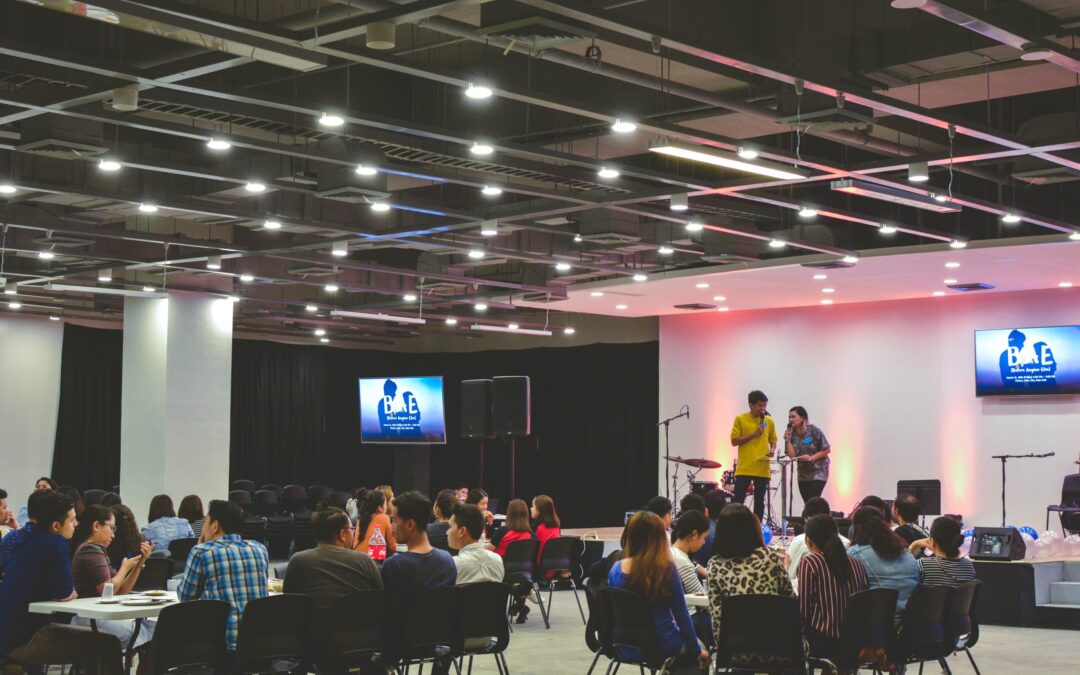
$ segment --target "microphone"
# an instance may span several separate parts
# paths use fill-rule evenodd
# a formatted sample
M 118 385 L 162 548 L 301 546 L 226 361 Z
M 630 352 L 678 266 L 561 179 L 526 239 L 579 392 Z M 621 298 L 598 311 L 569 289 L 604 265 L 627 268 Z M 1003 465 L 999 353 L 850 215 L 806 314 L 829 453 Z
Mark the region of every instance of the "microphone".
M 690 407 L 687 403 L 686 408 L 686 414 L 688 421 L 690 418 Z

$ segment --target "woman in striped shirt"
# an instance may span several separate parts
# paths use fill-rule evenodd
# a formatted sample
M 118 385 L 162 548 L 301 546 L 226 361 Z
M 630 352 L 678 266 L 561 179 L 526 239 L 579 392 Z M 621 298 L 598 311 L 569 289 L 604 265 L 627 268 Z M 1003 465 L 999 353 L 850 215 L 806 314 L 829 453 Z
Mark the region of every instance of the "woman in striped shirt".
M 923 579 L 923 585 L 956 587 L 975 578 L 974 563 L 969 559 L 960 555 L 960 549 L 964 539 L 961 533 L 961 524 L 954 519 L 942 516 L 935 519 L 932 525 L 929 538 L 914 541 L 910 546 L 910 550 L 917 558 Z M 926 557 L 921 557 L 927 549 L 933 554 Z
M 676 520 L 671 533 L 672 544 L 670 549 L 671 555 L 682 582 L 685 594 L 704 594 L 705 590 L 700 578 L 705 574 L 704 568 L 699 567 L 691 557 L 703 548 L 710 535 L 710 520 L 702 511 L 687 510 Z M 692 617 L 699 638 L 708 645 L 712 640 L 712 629 L 709 612 L 699 608 L 692 612 Z
M 805 636 L 810 646 L 810 656 L 835 660 L 840 650 L 840 634 L 850 596 L 868 588 L 867 573 L 862 562 L 848 555 L 838 535 L 837 527 L 831 516 L 820 514 L 810 518 L 805 525 L 806 540 L 810 553 L 802 559 L 798 567 L 799 598 Z

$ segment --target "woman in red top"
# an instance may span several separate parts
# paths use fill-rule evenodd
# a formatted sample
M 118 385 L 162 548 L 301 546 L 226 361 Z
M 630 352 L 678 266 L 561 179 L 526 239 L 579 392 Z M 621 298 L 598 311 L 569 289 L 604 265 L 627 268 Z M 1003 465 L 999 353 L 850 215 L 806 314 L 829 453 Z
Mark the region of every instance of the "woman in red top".
M 539 495 L 534 498 L 531 511 L 532 518 L 537 522 L 536 535 L 540 542 L 538 556 L 538 562 L 542 554 L 545 544 L 550 539 L 561 536 L 560 521 L 555 509 L 553 501 L 549 496 Z
M 495 532 L 487 548 L 501 556 L 505 556 L 509 544 L 515 541 L 533 539 L 534 535 L 530 528 L 528 507 L 522 499 L 514 499 L 508 504 L 506 523 L 505 527 Z

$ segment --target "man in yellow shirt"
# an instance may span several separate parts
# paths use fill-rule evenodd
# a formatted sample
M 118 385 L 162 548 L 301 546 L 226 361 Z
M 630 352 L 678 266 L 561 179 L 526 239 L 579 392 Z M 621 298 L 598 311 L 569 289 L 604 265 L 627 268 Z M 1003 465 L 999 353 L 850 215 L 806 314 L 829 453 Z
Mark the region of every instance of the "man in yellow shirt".
M 738 448 L 738 464 L 735 476 L 735 502 L 744 503 L 748 487 L 752 482 L 754 486 L 754 512 L 760 520 L 764 516 L 766 496 L 770 480 L 770 459 L 774 456 L 777 443 L 777 436 L 773 420 L 766 413 L 768 400 L 764 393 L 756 389 L 748 394 L 749 411 L 736 416 L 731 433 L 731 445 Z

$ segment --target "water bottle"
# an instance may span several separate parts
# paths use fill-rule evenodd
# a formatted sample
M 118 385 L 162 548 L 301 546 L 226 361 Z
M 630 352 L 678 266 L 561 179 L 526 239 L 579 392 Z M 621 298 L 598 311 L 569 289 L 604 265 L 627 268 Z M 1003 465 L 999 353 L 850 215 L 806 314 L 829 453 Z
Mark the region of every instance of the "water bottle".
M 113 598 L 114 594 L 114 584 L 111 582 L 106 582 L 103 587 L 101 597 L 103 599 L 109 599 Z
M 387 554 L 387 548 L 386 541 L 383 536 L 381 531 L 381 527 L 376 526 L 373 533 L 368 542 L 368 550 L 369 554 L 373 560 L 378 562 L 385 561 Z

